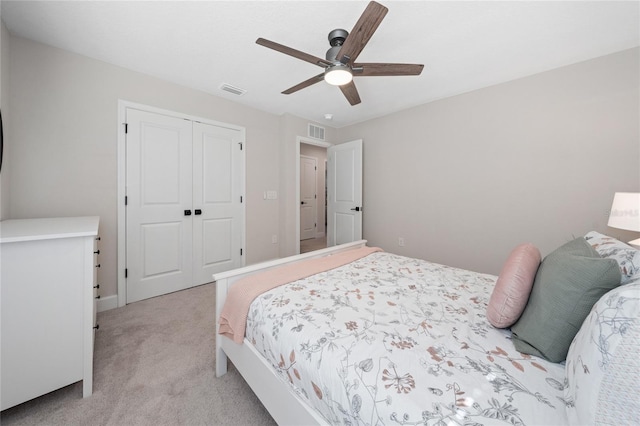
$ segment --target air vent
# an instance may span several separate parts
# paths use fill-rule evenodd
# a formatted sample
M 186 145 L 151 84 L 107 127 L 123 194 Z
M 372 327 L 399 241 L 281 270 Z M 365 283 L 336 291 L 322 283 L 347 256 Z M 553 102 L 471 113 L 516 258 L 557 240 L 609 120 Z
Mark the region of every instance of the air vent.
M 246 92 L 246 90 L 224 83 L 220 86 L 221 90 L 240 96 L 244 95 Z
M 308 136 L 314 138 L 314 139 L 325 140 L 325 128 L 309 123 L 308 126 Z

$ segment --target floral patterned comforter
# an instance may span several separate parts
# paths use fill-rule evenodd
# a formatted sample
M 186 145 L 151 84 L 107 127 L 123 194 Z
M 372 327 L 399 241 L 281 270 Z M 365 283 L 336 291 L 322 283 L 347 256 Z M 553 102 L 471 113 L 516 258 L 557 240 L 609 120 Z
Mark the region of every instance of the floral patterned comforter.
M 246 338 L 271 362 L 278 374 L 331 424 L 412 425 L 490 425 L 503 424 L 526 425 L 553 425 L 566 423 L 564 392 L 564 366 L 517 352 L 510 340 L 510 331 L 493 328 L 485 318 L 486 308 L 496 277 L 387 253 L 379 251 L 345 266 L 278 287 L 254 299 L 247 322 Z

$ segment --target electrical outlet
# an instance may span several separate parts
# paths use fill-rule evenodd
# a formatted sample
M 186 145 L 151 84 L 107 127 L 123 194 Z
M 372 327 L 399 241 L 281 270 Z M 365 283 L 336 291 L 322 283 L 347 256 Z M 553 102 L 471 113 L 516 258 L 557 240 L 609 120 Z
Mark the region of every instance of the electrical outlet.
M 398 245 L 402 247 L 405 246 L 405 241 L 403 237 L 399 237 L 398 240 Z

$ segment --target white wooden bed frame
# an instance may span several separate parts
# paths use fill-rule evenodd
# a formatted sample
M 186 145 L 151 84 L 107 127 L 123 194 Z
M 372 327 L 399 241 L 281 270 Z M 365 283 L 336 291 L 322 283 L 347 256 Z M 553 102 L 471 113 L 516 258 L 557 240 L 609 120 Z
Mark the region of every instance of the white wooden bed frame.
M 357 241 L 307 253 L 257 264 L 213 275 L 216 286 L 216 376 L 221 378 L 227 371 L 227 359 L 231 360 L 234 365 L 277 423 L 281 425 L 326 425 L 327 421 L 308 405 L 285 383 L 278 377 L 270 364 L 254 347 L 247 339 L 240 345 L 217 333 L 219 326 L 219 316 L 226 299 L 228 290 L 236 281 L 245 277 L 284 265 L 309 259 L 329 256 L 333 254 L 365 246 L 366 240 Z

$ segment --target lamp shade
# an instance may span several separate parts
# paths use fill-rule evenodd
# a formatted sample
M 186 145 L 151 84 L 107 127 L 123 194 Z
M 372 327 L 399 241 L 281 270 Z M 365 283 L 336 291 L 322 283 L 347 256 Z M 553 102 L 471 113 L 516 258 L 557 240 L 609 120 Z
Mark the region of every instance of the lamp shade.
M 620 193 L 615 193 L 607 226 L 625 230 L 640 232 L 640 193 L 628 193 L 618 192 Z
M 348 66 L 341 64 L 337 64 L 330 67 L 325 71 L 324 78 L 326 82 L 332 85 L 339 86 L 346 84 L 352 81 L 353 76 L 351 70 Z

